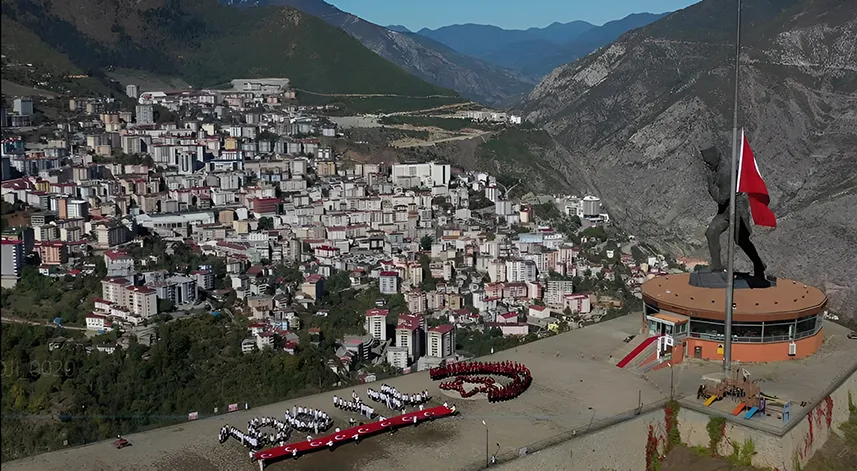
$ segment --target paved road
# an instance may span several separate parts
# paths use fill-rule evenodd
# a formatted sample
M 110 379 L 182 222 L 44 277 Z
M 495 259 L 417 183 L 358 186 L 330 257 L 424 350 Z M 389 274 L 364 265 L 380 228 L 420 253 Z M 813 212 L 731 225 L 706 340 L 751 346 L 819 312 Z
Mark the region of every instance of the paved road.
M 0 322 L 7 323 L 12 323 L 32 325 L 36 326 L 51 327 L 58 327 L 54 324 L 49 322 L 43 322 L 35 321 L 13 317 L 8 316 L 0 317 Z M 88 330 L 84 327 L 78 327 L 74 326 L 62 325 L 62 328 L 72 330 L 85 331 Z

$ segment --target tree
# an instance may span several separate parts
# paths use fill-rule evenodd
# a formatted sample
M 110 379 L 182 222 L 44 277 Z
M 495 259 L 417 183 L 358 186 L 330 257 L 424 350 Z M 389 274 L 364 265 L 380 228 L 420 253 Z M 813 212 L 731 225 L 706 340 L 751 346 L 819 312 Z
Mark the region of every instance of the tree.
M 351 288 L 351 280 L 348 271 L 344 270 L 337 270 L 324 282 L 325 290 L 329 293 L 336 293 Z
M 261 231 L 262 230 L 270 230 L 274 229 L 274 225 L 272 217 L 261 217 L 258 221 L 257 229 Z
M 633 245 L 630 250 L 631 250 L 631 254 L 636 264 L 639 265 L 646 262 L 647 258 L 641 249 L 637 245 Z
M 158 312 L 163 313 L 168 312 L 172 312 L 175 308 L 174 301 L 167 299 L 158 299 Z
M 426 251 L 431 250 L 431 247 L 434 241 L 433 237 L 429 235 L 424 235 L 420 240 L 419 244 L 420 244 L 421 249 Z

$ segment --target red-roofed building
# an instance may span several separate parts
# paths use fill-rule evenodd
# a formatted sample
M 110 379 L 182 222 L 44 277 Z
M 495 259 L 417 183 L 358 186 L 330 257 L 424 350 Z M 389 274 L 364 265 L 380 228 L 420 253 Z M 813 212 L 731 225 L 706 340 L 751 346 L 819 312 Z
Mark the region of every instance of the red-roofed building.
M 134 259 L 125 252 L 120 251 L 109 250 L 104 253 L 104 259 L 107 272 L 107 276 L 112 276 L 129 277 L 133 274 L 134 266 Z
M 124 306 L 130 309 L 133 314 L 144 319 L 147 319 L 157 314 L 158 310 L 156 291 L 157 290 L 143 286 L 127 286 L 125 289 L 125 299 Z
M 106 278 L 101 281 L 102 287 L 102 298 L 107 301 L 117 305 L 125 305 L 125 293 L 124 288 L 131 285 L 130 281 L 121 277 L 115 277 L 113 278 Z
M 408 359 L 408 365 L 413 364 L 422 354 L 424 340 L 425 324 L 424 318 L 420 315 L 408 314 L 400 314 L 398 318 L 395 341 L 396 341 L 396 346 L 406 348 Z
M 374 338 L 383 342 L 387 340 L 387 333 L 386 318 L 389 312 L 388 309 L 374 308 L 366 311 L 366 316 L 364 325 L 366 332 Z
M 550 316 L 550 311 L 544 306 L 535 305 L 531 305 L 529 309 L 528 316 L 529 317 L 537 318 L 542 319 L 546 318 Z
M 252 210 L 258 216 L 272 216 L 277 214 L 280 201 L 278 198 L 257 198 L 252 200 Z

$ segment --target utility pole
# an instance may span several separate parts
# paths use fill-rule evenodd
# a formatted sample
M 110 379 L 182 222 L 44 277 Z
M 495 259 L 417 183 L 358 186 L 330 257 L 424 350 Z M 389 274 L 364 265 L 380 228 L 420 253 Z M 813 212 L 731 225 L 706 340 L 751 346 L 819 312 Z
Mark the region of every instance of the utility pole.
M 723 372 L 727 378 L 731 376 L 732 332 L 732 322 L 734 307 L 734 259 L 736 226 L 735 222 L 736 210 L 737 170 L 738 166 L 739 138 L 738 126 L 739 112 L 739 89 L 740 67 L 741 37 L 741 0 L 737 0 L 737 22 L 735 68 L 735 83 L 733 113 L 733 141 L 730 183 L 729 228 L 727 258 L 727 280 L 725 305 L 724 342 L 724 351 Z
M 483 419 L 482 423 L 485 428 L 486 436 L 485 448 L 486 454 L 486 467 L 487 469 L 490 465 L 489 446 L 489 430 L 487 426 L 487 424 Z

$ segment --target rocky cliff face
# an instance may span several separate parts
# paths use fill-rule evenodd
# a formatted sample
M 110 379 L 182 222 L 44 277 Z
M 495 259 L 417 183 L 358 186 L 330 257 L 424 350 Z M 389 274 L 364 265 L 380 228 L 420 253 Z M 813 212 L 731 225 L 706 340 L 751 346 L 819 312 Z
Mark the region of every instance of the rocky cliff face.
M 614 218 L 638 235 L 678 253 L 704 253 L 704 231 L 716 208 L 705 190 L 705 168 L 697 150 L 714 142 L 724 153 L 730 153 L 734 70 L 734 2 L 706 0 L 627 36 L 579 61 L 554 70 L 523 102 L 526 118 L 543 125 L 570 154 L 567 171 L 574 173 L 603 198 Z M 741 61 L 740 124 L 745 127 L 779 219 L 776 230 L 754 230 L 754 239 L 773 274 L 805 280 L 826 289 L 836 310 L 850 314 L 857 305 L 857 183 L 857 10 L 846 2 L 830 0 L 786 1 L 745 0 L 744 45 Z M 748 268 L 746 258 L 739 255 L 739 268 Z

